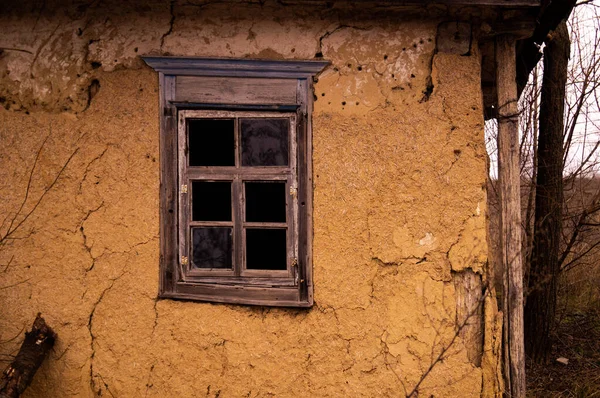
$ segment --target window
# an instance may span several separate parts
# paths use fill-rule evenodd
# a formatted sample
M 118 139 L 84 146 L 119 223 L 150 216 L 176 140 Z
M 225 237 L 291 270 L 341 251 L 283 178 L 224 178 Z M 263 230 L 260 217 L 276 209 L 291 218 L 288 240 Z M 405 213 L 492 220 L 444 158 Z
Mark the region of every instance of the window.
M 328 64 L 320 61 L 271 61 L 154 57 L 144 57 L 145 61 L 159 73 L 160 90 L 161 240 L 159 297 L 166 298 L 245 304 L 309 307 L 313 302 L 311 251 L 312 220 L 311 133 L 312 77 Z

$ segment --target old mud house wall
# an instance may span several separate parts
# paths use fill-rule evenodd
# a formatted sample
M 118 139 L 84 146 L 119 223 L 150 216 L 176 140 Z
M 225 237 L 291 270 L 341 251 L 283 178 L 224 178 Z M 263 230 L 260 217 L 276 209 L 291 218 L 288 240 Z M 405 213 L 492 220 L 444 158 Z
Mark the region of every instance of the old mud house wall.
M 2 5 L 0 47 L 0 211 L 3 235 L 12 230 L 0 248 L 0 359 L 6 362 L 18 347 L 22 331 L 40 310 L 60 336 L 54 352 L 41 369 L 26 396 L 200 396 L 400 396 L 411 391 L 443 349 L 450 347 L 420 386 L 423 396 L 450 397 L 480 396 L 484 372 L 493 375 L 493 364 L 477 355 L 479 341 L 456 337 L 456 292 L 453 277 L 467 269 L 481 275 L 485 261 L 486 161 L 483 134 L 478 54 L 474 40 L 462 54 L 435 50 L 439 19 L 376 7 L 366 19 L 364 10 L 322 3 L 292 6 L 273 2 L 225 4 L 195 1 L 70 3 L 69 7 L 50 1 Z M 141 54 L 313 59 L 320 55 L 333 62 L 316 83 L 313 121 L 314 183 L 314 258 L 315 306 L 309 310 L 277 309 L 156 300 L 158 277 L 158 76 L 139 59 Z

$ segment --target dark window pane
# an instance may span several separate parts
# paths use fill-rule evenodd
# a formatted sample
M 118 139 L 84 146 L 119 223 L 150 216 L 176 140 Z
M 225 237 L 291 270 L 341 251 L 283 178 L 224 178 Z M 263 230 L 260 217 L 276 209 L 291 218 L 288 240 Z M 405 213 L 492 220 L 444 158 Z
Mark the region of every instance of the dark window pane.
M 246 222 L 286 222 L 286 207 L 285 182 L 245 182 L 245 188 L 246 210 Z
M 190 166 L 235 166 L 234 124 L 234 120 L 228 119 L 188 119 L 188 157 Z
M 287 256 L 286 233 L 286 229 L 246 229 L 246 269 L 276 270 L 287 270 Z
M 241 119 L 242 161 L 242 166 L 287 166 L 289 154 L 289 119 Z
M 232 221 L 231 192 L 231 182 L 218 182 L 192 181 L 192 221 Z
M 232 250 L 233 244 L 232 233 L 232 228 L 192 228 L 192 241 L 193 245 L 192 268 L 232 268 Z

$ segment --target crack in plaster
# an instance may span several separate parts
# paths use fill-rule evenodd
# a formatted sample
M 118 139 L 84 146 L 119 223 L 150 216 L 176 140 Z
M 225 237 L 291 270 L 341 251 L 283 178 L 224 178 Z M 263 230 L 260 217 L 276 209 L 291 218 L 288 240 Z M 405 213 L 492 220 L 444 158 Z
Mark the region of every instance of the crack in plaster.
M 162 35 L 160 42 L 160 47 L 161 53 L 163 50 L 164 42 L 166 38 L 167 37 L 172 34 L 174 27 L 175 19 L 175 15 L 174 11 L 176 0 L 171 0 L 170 3 L 170 15 L 169 28 L 166 33 Z
M 130 271 L 127 270 L 128 266 L 126 264 L 121 274 L 111 280 L 110 285 L 103 290 L 98 299 L 94 304 L 90 313 L 87 326 L 91 340 L 90 343 L 91 352 L 90 357 L 90 386 L 93 392 L 101 395 L 102 391 L 102 387 L 98 387 L 94 377 L 98 376 L 101 380 L 106 390 L 113 396 L 114 396 L 110 390 L 107 383 L 105 382 L 100 373 L 94 371 L 93 365 L 96 352 L 95 346 L 98 344 L 97 341 L 98 337 L 93 332 L 93 324 L 95 312 L 98 306 L 102 301 L 105 296 L 114 286 L 117 281 Z M 145 241 L 135 244 L 130 247 L 129 250 L 121 252 L 110 252 L 111 254 L 118 253 L 126 254 L 132 251 L 136 247 L 146 244 L 159 237 L 155 236 Z M 155 314 L 156 316 L 153 334 L 158 322 L 158 313 L 156 307 L 157 300 L 155 300 Z M 97 259 L 108 253 L 105 252 L 94 259 Z M 87 292 L 87 291 L 83 295 L 84 297 Z
M 93 320 L 96 310 L 98 306 L 102 301 L 106 293 L 112 289 L 117 280 L 121 278 L 128 271 L 124 270 L 120 275 L 113 279 L 111 281 L 110 285 L 103 290 L 98 299 L 93 306 L 88 319 L 88 325 L 87 325 L 90 337 L 90 346 L 91 350 L 90 361 L 90 386 L 93 392 L 101 396 L 102 388 L 96 386 L 95 376 L 98 376 L 102 381 L 106 389 L 110 394 L 114 396 L 110 391 L 107 384 L 104 381 L 99 373 L 95 373 L 93 367 L 95 355 L 96 354 L 95 347 L 97 337 L 93 334 Z
M 108 144 L 106 148 L 97 156 L 92 159 L 86 166 L 83 175 L 81 182 L 80 180 L 79 189 L 79 194 L 81 194 L 83 190 L 83 184 L 87 179 L 88 174 L 91 170 L 91 166 L 96 162 L 101 160 L 108 150 L 112 147 L 117 147 L 113 144 Z
M 92 261 L 91 265 L 86 269 L 86 273 L 90 271 L 94 268 L 96 258 L 92 255 L 92 251 L 93 245 L 88 245 L 88 239 L 85 233 L 84 224 L 92 214 L 100 210 L 104 205 L 104 200 L 97 208 L 89 210 L 82 220 L 80 224 L 80 228 L 79 229 L 83 238 L 83 244 Z

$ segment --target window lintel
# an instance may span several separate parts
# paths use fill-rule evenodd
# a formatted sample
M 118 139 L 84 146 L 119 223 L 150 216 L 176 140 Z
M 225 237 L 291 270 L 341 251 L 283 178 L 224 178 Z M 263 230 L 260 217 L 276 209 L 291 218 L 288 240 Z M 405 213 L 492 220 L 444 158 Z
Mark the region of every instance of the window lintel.
M 155 70 L 166 75 L 193 76 L 247 77 L 307 79 L 317 74 L 329 65 L 329 61 L 317 60 L 279 60 L 219 58 L 191 57 L 151 56 L 143 56 L 142 59 Z

